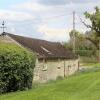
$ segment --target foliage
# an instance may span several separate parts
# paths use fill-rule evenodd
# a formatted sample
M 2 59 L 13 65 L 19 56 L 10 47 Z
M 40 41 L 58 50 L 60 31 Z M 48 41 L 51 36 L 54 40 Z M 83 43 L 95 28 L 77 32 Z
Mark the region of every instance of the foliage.
M 9 44 L 8 42 L 8 44 L 0 43 L 0 93 L 10 92 L 20 90 L 30 89 L 32 86 L 33 70 L 33 69 L 35 65 L 35 57 L 33 57 L 33 54 L 18 46 L 13 44 Z
M 11 93 L 6 95 L 2 95 L 0 96 L 0 100 L 99 100 L 100 98 L 100 72 L 89 72 L 84 73 L 80 74 L 82 73 L 80 73 L 73 76 L 67 78 L 63 80 L 59 80 L 53 83 L 48 84 L 46 85 L 45 83 L 45 86 L 41 86 L 29 91 L 21 92 Z
M 67 48 L 67 49 L 72 51 L 73 49 L 73 48 L 70 42 L 66 42 L 62 44 L 65 46 L 63 47 Z
M 70 38 L 73 38 L 74 36 L 77 37 L 80 35 L 80 31 L 79 33 L 77 30 L 71 30 L 70 34 L 69 32 Z
M 77 31 L 78 30 L 74 30 L 73 32 L 73 30 L 69 33 L 70 35 L 70 41 L 69 42 L 64 44 L 66 48 L 71 49 L 69 50 L 73 50 L 73 45 L 74 35 L 75 37 L 75 53 L 81 56 L 91 56 L 96 54 L 95 49 L 96 51 L 96 47 L 94 45 L 90 45 L 93 44 L 88 40 L 86 39 L 86 35 Z
M 80 56 L 80 63 L 86 63 L 90 64 L 90 63 L 94 64 L 92 63 L 98 63 L 98 57 L 94 56 L 89 56 L 91 57 L 87 56 Z
M 100 35 L 100 11 L 99 7 L 95 7 L 95 12 L 91 14 L 92 13 L 85 12 L 85 15 L 86 19 L 89 19 L 91 23 L 91 25 L 88 25 L 84 23 L 87 27 L 91 29 L 93 37 L 89 37 L 86 39 L 90 40 L 93 44 L 96 44 L 94 45 L 98 48 L 96 49 L 99 49 L 99 45 Z
M 75 52 L 77 55 L 90 57 L 96 54 L 97 53 L 93 50 L 83 50 L 79 49 L 81 50 L 76 50 Z
M 89 29 L 90 27 L 92 31 L 93 29 L 96 33 L 96 35 L 100 37 L 100 9 L 97 7 L 95 7 L 95 12 L 91 14 L 92 13 L 85 12 L 85 17 L 90 20 L 92 25 L 88 25 Z
M 92 44 L 93 45 L 94 45 L 96 49 L 99 49 L 99 37 L 97 36 L 95 31 L 89 31 L 85 33 L 86 39 L 90 41 Z
M 69 44 L 68 42 L 67 45 L 71 45 L 69 47 L 73 49 L 73 42 L 76 42 L 75 43 L 75 48 L 78 48 L 76 46 L 78 45 L 79 48 L 80 42 L 78 41 L 83 41 L 83 39 L 84 39 L 82 34 L 76 30 L 72 30 L 69 32 L 70 38 Z M 74 40 L 75 40 L 76 41 L 74 41 Z

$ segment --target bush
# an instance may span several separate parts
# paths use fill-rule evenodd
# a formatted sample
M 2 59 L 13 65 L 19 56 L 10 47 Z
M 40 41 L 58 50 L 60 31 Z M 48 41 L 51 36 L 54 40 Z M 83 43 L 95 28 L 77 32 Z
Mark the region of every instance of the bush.
M 19 90 L 23 91 L 21 90 L 30 89 L 32 87 L 33 71 L 33 70 L 35 66 L 35 56 L 34 58 L 33 53 L 31 53 L 26 50 L 25 49 L 13 44 L 0 44 L 0 94 L 3 93 L 15 91 Z
M 94 50 L 77 50 L 75 51 L 77 55 L 90 57 L 97 54 L 96 53 Z

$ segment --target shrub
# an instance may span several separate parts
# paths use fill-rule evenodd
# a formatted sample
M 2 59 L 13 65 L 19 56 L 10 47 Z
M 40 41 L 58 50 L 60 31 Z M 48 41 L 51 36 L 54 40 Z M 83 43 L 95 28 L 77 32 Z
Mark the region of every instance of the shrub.
M 95 55 L 96 53 L 96 51 L 92 50 L 78 50 L 74 51 L 77 52 L 75 53 L 81 56 L 85 56 L 89 57 Z
M 2 93 L 15 91 L 20 90 L 30 89 L 32 87 L 33 71 L 33 70 L 35 66 L 35 56 L 33 56 L 33 53 L 29 52 L 25 49 L 13 44 L 0 44 L 0 94 Z

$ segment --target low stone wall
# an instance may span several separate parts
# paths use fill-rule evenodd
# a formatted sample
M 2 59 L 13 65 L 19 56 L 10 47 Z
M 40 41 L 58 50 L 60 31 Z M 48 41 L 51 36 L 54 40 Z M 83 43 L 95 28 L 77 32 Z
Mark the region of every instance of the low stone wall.
M 50 80 L 55 80 L 59 77 L 63 77 L 71 75 L 75 73 L 79 68 L 79 60 L 77 59 L 75 60 L 49 60 L 45 62 L 43 61 L 38 61 L 37 59 L 36 64 L 36 66 L 34 70 L 34 75 L 33 82 L 46 82 Z

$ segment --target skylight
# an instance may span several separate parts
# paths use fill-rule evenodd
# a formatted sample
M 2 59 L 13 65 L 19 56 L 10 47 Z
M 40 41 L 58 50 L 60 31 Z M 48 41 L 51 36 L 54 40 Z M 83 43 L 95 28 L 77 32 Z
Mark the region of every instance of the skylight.
M 45 48 L 41 46 L 42 49 L 49 54 L 52 54 L 50 51 Z

